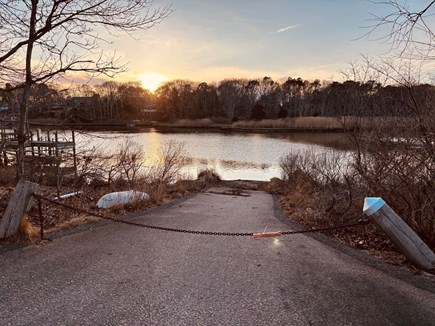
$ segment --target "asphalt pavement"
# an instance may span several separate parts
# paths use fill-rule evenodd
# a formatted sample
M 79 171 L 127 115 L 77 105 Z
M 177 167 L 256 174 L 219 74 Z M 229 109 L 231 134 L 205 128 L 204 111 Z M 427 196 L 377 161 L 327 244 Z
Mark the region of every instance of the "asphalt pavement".
M 400 271 L 406 277 L 398 277 L 393 267 L 368 263 L 352 250 L 341 250 L 342 246 L 323 241 L 309 235 L 293 235 L 255 240 L 251 237 L 231 237 L 174 233 L 112 223 L 106 224 L 56 239 L 50 243 L 11 250 L 0 253 L 0 325 L 337 325 L 435 325 L 435 290 L 433 277 L 428 275 L 414 275 L 407 271 Z M 292 226 L 277 218 L 273 197 L 261 191 L 249 191 L 247 196 L 225 195 L 214 193 L 203 193 L 165 207 L 156 209 L 132 219 L 137 222 L 176 228 L 230 232 L 255 232 L 289 230 Z

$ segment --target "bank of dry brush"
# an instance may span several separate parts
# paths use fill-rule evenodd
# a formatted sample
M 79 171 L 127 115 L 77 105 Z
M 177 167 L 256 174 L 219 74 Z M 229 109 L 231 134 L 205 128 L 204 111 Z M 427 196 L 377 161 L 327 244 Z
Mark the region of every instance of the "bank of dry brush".
M 283 173 L 283 183 L 281 188 L 284 195 L 282 201 L 284 207 L 290 216 L 312 226 L 324 226 L 341 224 L 362 216 L 363 201 L 365 197 L 382 197 L 422 238 L 431 248 L 435 249 L 435 157 L 433 121 L 430 116 L 424 116 L 421 120 L 417 119 L 405 128 L 390 126 L 388 132 L 383 128 L 373 129 L 369 132 L 354 131 L 348 134 L 354 144 L 354 150 L 351 155 L 335 151 L 320 153 L 293 152 L 281 159 L 280 165 Z M 357 239 L 359 243 L 389 245 L 384 235 L 372 226 L 368 226 L 362 229 L 355 230 L 358 234 L 352 234 L 353 230 L 348 230 L 341 236 Z

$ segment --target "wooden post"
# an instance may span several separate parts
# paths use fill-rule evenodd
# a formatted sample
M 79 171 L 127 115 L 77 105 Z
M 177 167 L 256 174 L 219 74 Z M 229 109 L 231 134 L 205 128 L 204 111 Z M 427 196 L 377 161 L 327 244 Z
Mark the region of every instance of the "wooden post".
M 51 156 L 52 154 L 52 150 L 50 144 L 51 146 L 50 132 L 51 131 L 47 130 L 47 147 L 48 155 Z
M 40 132 L 38 128 L 37 130 L 37 141 L 38 147 L 37 145 L 38 154 L 39 158 L 41 156 L 41 152 L 40 141 L 41 141 Z
M 38 189 L 38 184 L 33 183 L 28 181 L 20 180 L 17 184 L 11 198 L 5 211 L 2 219 L 0 225 L 0 239 L 9 237 L 13 235 L 18 231 L 21 221 L 25 215 L 31 207 L 32 203 L 32 194 Z
M 430 270 L 435 268 L 435 255 L 432 251 L 410 227 L 403 220 L 395 211 L 388 206 L 382 198 L 365 197 L 365 199 L 363 211 L 366 215 L 371 217 L 379 227 L 381 227 L 393 242 L 403 253 L 407 258 L 410 261 L 422 269 Z

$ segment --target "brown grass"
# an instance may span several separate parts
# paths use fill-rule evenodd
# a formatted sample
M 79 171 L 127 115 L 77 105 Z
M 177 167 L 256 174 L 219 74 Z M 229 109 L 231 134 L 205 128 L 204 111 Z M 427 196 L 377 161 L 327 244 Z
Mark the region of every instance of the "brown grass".
M 351 130 L 356 129 L 366 130 L 381 129 L 389 130 L 393 127 L 406 127 L 409 123 L 409 118 L 403 117 L 357 117 L 353 116 L 339 117 L 314 117 L 308 116 L 306 117 L 297 117 L 277 119 L 251 120 L 244 120 L 232 123 L 230 126 L 235 129 L 278 129 L 299 130 L 303 131 L 308 130 L 320 130 L 324 131 L 330 130 L 347 129 Z M 219 122 L 209 118 L 203 119 L 182 119 L 169 124 L 161 124 L 162 126 L 177 127 L 189 127 L 193 128 L 214 127 L 219 128 L 224 126 L 228 127 L 227 123 Z
M 357 128 L 367 130 L 375 128 L 378 129 L 387 129 L 394 125 L 395 126 L 405 126 L 409 123 L 409 118 L 399 117 L 328 117 L 293 117 L 295 118 L 275 119 L 268 119 L 257 121 L 253 120 L 234 122 L 231 127 L 238 128 L 246 128 L 259 129 L 263 128 L 280 129 L 305 130 L 333 130 L 346 128 L 347 129 L 353 129 Z
M 25 217 L 20 223 L 20 225 L 19 230 L 17 234 L 18 238 L 22 241 L 31 241 L 37 237 L 38 235 L 38 229 L 29 221 L 28 217 Z
M 183 119 L 176 121 L 171 124 L 171 126 L 180 127 L 206 127 L 211 126 L 215 124 L 213 120 L 208 118 L 203 118 L 205 119 L 194 119 L 196 120 L 188 119 Z
M 4 166 L 0 167 L 0 184 L 3 186 L 11 186 L 15 185 L 16 170 L 14 166 Z
M 55 225 L 49 229 L 48 228 L 47 233 L 51 233 L 58 232 L 62 230 L 72 228 L 81 225 L 97 222 L 101 220 L 102 219 L 94 216 L 79 216 L 77 217 L 73 217 L 70 219 L 61 222 Z
M 342 127 L 339 120 L 335 118 L 325 117 L 296 117 L 298 118 L 274 119 L 266 119 L 258 121 L 253 120 L 245 121 L 239 121 L 232 124 L 232 127 L 239 128 L 267 128 L 290 129 L 336 129 Z

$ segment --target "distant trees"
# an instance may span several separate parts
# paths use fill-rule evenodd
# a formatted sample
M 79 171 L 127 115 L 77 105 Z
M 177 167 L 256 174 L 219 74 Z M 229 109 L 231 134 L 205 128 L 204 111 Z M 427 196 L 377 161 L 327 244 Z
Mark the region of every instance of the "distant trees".
M 35 117 L 41 112 L 45 110 L 52 109 L 53 105 L 61 103 L 63 99 L 61 95 L 57 89 L 46 84 L 35 84 L 31 89 L 29 93 L 29 100 L 28 98 L 29 109 L 31 116 Z
M 304 115 L 305 111 L 306 105 L 305 101 L 303 101 L 304 97 L 307 95 L 305 89 L 309 82 L 303 80 L 300 78 L 294 79 L 290 77 L 282 84 L 283 103 L 284 107 L 287 111 L 290 116 L 300 116 Z
M 215 85 L 211 84 L 207 84 L 206 82 L 203 82 L 198 85 L 194 94 L 195 106 L 200 118 L 211 117 L 218 117 L 218 111 L 219 107 L 217 89 Z
M 119 114 L 118 105 L 118 91 L 117 93 L 118 85 L 115 81 L 108 81 L 98 86 L 98 91 L 100 95 L 102 104 L 101 117 L 111 119 Z
M 158 88 L 155 92 L 158 98 L 157 107 L 163 120 L 174 119 L 181 119 L 189 117 L 188 112 L 192 112 L 192 94 L 195 87 L 193 82 L 186 80 L 174 80 L 165 83 Z
M 282 102 L 282 92 L 279 83 L 275 82 L 269 77 L 264 77 L 258 84 L 258 99 L 257 104 L 264 107 L 266 112 L 268 112 L 268 118 L 277 118 Z
M 207 82 L 198 83 L 187 80 L 173 80 L 163 84 L 155 91 L 156 101 L 156 107 L 158 111 L 160 119 L 165 120 L 183 119 L 187 118 L 192 119 L 218 116 L 218 100 L 217 89 L 215 85 L 206 83 Z
M 78 119 L 86 117 L 86 119 L 105 121 L 115 119 L 137 119 L 141 117 L 143 109 L 150 109 L 155 107 L 155 95 L 149 91 L 141 87 L 139 82 L 127 82 L 123 83 L 112 81 L 108 81 L 98 85 L 73 85 L 72 87 L 64 88 L 59 84 L 35 84 L 31 89 L 28 100 L 29 116 L 32 118 L 47 117 L 47 112 L 63 109 L 70 112 L 69 116 L 65 116 L 66 119 L 71 118 Z M 0 95 L 6 103 L 13 107 L 19 100 L 23 89 L 17 88 L 7 91 L 0 88 Z
M 224 115 L 229 121 L 233 121 L 236 117 L 238 107 L 241 103 L 245 88 L 244 81 L 240 79 L 227 79 L 220 82 L 217 90 L 221 105 L 221 110 Z
M 141 110 L 146 109 L 151 107 L 153 102 L 153 96 L 151 92 L 141 87 L 140 82 L 128 82 L 120 84 L 118 89 L 119 95 L 119 105 L 121 109 L 121 117 L 128 119 L 134 119 L 141 116 Z
M 280 83 L 267 77 L 260 79 L 226 79 L 216 84 L 201 83 L 185 80 L 175 80 L 164 83 L 153 93 L 141 87 L 140 82 L 121 82 L 108 81 L 98 85 L 75 85 L 67 89 L 55 84 L 35 84 L 29 95 L 28 106 L 33 119 L 54 108 L 67 107 L 73 108 L 73 118 L 98 121 L 106 121 L 118 119 L 141 119 L 145 111 L 155 111 L 152 118 L 163 121 L 172 121 L 182 119 L 214 118 L 230 122 L 237 119 L 270 119 L 306 116 L 326 116 L 330 117 L 349 116 L 409 116 L 415 114 L 415 104 L 427 108 L 431 107 L 431 103 L 421 103 L 426 99 L 431 99 L 435 91 L 433 86 L 426 84 L 405 85 L 399 84 L 382 84 L 374 80 L 346 80 L 342 82 L 332 82 L 316 80 L 311 81 L 290 77 Z M 21 88 L 5 92 L 0 89 L 4 101 L 8 102 L 11 107 L 16 107 L 22 93 Z

